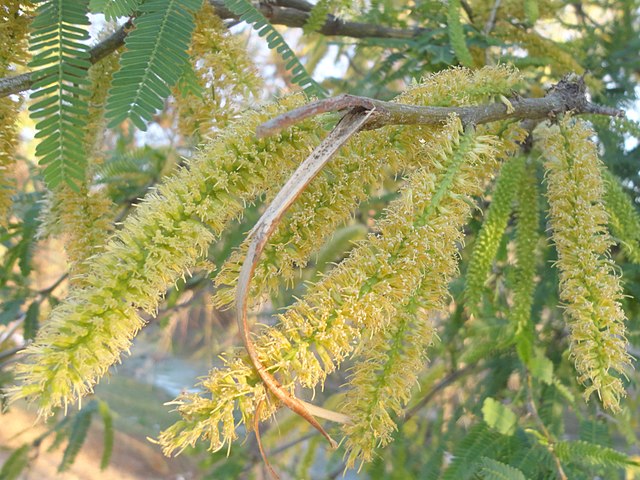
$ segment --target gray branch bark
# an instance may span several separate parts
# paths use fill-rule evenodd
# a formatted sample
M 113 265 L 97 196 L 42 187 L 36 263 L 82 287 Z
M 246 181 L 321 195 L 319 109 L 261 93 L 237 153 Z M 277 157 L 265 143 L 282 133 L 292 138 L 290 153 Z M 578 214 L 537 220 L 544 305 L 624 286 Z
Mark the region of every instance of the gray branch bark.
M 319 33 L 328 36 L 340 36 L 356 38 L 387 38 L 406 39 L 411 38 L 425 31 L 425 29 L 398 29 L 378 25 L 354 22 L 347 22 L 328 14 L 325 24 L 319 29 Z M 308 18 L 312 5 L 304 0 L 277 0 L 271 4 L 260 4 L 259 8 L 264 16 L 273 24 L 297 28 L 303 27 Z M 122 46 L 126 37 L 128 30 L 132 28 L 132 23 L 129 21 L 108 38 L 97 44 L 90 51 L 90 60 L 93 65 Z M 22 74 L 8 77 L 0 78 L 0 98 L 29 89 L 34 82 L 34 72 L 27 72 Z M 210 0 L 211 4 L 222 19 L 229 19 L 238 20 L 238 17 L 225 7 L 223 0 Z
M 443 123 L 453 114 L 458 115 L 464 125 L 477 125 L 506 119 L 523 120 L 540 120 L 553 117 L 565 112 L 572 112 L 576 114 L 598 114 L 612 116 L 624 116 L 624 112 L 614 108 L 591 103 L 587 100 L 585 83 L 582 78 L 575 75 L 569 75 L 552 88 L 544 98 L 515 98 L 510 101 L 510 105 L 500 102 L 476 106 L 460 107 L 441 107 L 408 105 L 345 94 L 339 96 L 310 103 L 268 121 L 258 127 L 257 135 L 261 137 L 271 135 L 304 119 L 323 113 L 344 110 L 351 111 L 358 110 L 373 111 L 362 129 L 375 129 L 388 125 L 410 125 L 414 124 L 431 125 Z

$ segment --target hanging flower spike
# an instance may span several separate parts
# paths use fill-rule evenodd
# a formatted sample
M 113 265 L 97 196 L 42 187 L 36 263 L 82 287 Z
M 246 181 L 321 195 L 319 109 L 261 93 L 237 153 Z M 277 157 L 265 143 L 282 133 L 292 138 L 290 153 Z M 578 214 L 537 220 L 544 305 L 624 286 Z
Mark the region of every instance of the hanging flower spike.
M 620 399 L 625 393 L 621 378 L 631 363 L 626 347 L 625 315 L 620 304 L 622 293 L 620 281 L 608 252 L 612 242 L 606 228 L 608 220 L 603 203 L 604 188 L 601 170 L 602 166 L 590 137 L 594 135 L 584 122 L 567 116 L 556 126 L 539 128 L 539 143 L 545 162 L 547 173 L 549 212 L 553 240 L 557 249 L 560 284 L 560 298 L 565 308 L 564 315 L 570 331 L 570 349 L 581 382 L 586 386 L 585 399 L 596 391 L 605 408 L 618 412 Z
M 54 408 L 73 402 L 92 391 L 93 386 L 130 346 L 131 340 L 145 323 L 136 312 L 140 309 L 153 315 L 164 292 L 180 278 L 189 273 L 205 255 L 209 246 L 231 220 L 240 216 L 247 203 L 253 201 L 259 193 L 276 190 L 308 153 L 309 146 L 318 143 L 318 125 L 312 121 L 299 125 L 275 138 L 257 140 L 253 133 L 259 124 L 279 113 L 301 104 L 304 98 L 300 94 L 257 112 L 251 112 L 214 142 L 185 168 L 179 171 L 146 197 L 102 251 L 88 261 L 82 289 L 76 289 L 55 309 L 16 369 L 16 376 L 19 384 L 9 392 L 13 400 L 26 397 L 37 402 L 40 416 L 52 415 Z

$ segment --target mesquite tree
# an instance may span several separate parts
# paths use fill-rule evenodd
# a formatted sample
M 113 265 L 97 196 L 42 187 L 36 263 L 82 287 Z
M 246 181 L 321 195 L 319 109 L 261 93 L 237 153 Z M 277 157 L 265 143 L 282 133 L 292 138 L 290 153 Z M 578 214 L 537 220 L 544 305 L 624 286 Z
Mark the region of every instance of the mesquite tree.
M 185 309 L 209 305 L 235 320 L 241 341 L 235 342 L 233 324 L 218 324 L 214 333 L 226 347 L 206 378 L 172 402 L 180 420 L 154 436 L 164 453 L 230 450 L 230 458 L 212 461 L 214 479 L 225 462 L 231 479 L 265 467 L 273 477 L 310 478 L 354 468 L 370 478 L 615 478 L 639 465 L 633 456 L 638 426 L 635 362 L 640 221 L 634 198 L 639 185 L 637 158 L 638 124 L 627 117 L 638 89 L 639 6 L 636 1 L 598 2 L 461 0 L 397 2 L 199 0 L 1 0 L 0 102 L 1 332 L 2 387 L 9 410 L 33 404 L 41 417 L 57 416 L 56 441 L 68 439 L 60 470 L 73 463 L 95 412 L 105 420 L 105 467 L 114 441 L 110 407 L 92 391 L 154 316 L 170 317 L 180 296 L 189 296 Z M 51 287 L 38 286 L 38 251 L 54 239 L 63 239 L 68 268 Z M 16 449 L 0 474 L 16 479 L 40 441 Z M 149 125 L 172 140 L 167 147 L 139 146 Z M 299 437 L 290 443 L 271 424 L 275 416 Z M 247 52 L 248 48 L 268 47 L 255 65 Z M 33 154 L 20 133 L 35 131 Z M 337 57 L 349 65 L 321 73 Z M 88 37 L 91 22 L 102 27 L 95 40 Z M 235 442 L 250 432 L 256 444 Z M 300 38 L 285 33 L 302 27 Z

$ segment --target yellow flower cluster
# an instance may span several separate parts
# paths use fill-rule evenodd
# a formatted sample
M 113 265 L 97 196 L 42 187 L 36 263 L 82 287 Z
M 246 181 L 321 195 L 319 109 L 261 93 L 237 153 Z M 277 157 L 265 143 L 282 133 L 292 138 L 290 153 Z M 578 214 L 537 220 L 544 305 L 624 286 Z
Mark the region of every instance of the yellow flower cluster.
M 262 293 L 276 290 L 283 281 L 292 284 L 313 253 L 318 250 L 337 227 L 350 219 L 357 205 L 380 186 L 386 172 L 411 171 L 425 163 L 424 149 L 420 144 L 430 145 L 440 137 L 436 127 L 405 126 L 401 127 L 386 127 L 379 131 L 358 133 L 339 153 L 298 199 L 269 241 L 261 261 L 257 266 L 252 284 L 255 299 Z M 396 99 L 398 103 L 420 105 L 472 105 L 485 102 L 495 95 L 507 95 L 518 85 L 521 76 L 515 69 L 505 66 L 483 68 L 476 71 L 463 68 L 449 69 L 425 78 L 422 83 L 411 88 Z M 232 303 L 239 273 L 248 245 L 246 241 L 242 248 L 235 252 L 224 265 L 215 280 L 218 288 L 214 301 L 219 307 Z
M 630 358 L 626 351 L 625 316 L 620 304 L 621 286 L 608 252 L 612 242 L 606 228 L 608 219 L 603 203 L 604 188 L 601 170 L 603 167 L 596 153 L 596 146 L 589 140 L 593 133 L 583 121 L 566 118 L 557 126 L 538 129 L 539 143 L 544 157 L 547 174 L 549 213 L 553 240 L 557 249 L 560 284 L 560 298 L 564 304 L 571 342 L 570 348 L 581 383 L 586 385 L 585 398 L 596 391 L 605 408 L 618 412 L 620 399 L 625 393 L 621 377 L 630 363 Z
M 430 213 L 426 221 L 430 227 L 430 233 L 414 245 L 416 249 L 423 249 L 431 262 L 424 263 L 419 285 L 411 296 L 399 305 L 396 318 L 376 329 L 369 329 L 362 334 L 355 354 L 363 358 L 355 365 L 349 382 L 352 388 L 347 394 L 343 409 L 354 421 L 343 428 L 347 436 L 348 465 L 352 466 L 358 461 L 370 461 L 376 447 L 386 445 L 391 439 L 396 426 L 391 414 L 400 415 L 410 396 L 410 392 L 423 365 L 427 348 L 434 340 L 435 333 L 427 317 L 431 313 L 447 311 L 448 285 L 457 272 L 458 247 L 464 240 L 463 227 L 469 217 L 474 204 L 473 197 L 481 195 L 498 168 L 498 161 L 514 152 L 517 142 L 522 140 L 525 134 L 518 126 L 512 126 L 503 131 L 503 140 L 493 136 L 477 136 L 465 153 L 463 142 L 446 169 L 440 171 L 435 184 L 430 185 L 419 171 L 411 177 L 407 190 L 412 192 L 428 186 L 427 195 L 433 195 L 427 209 Z M 455 162 L 456 155 L 462 155 L 464 160 L 460 165 Z
M 239 100 L 257 96 L 261 88 L 261 81 L 254 66 L 248 57 L 246 49 L 240 37 L 230 33 L 209 3 L 205 2 L 195 18 L 196 23 L 192 37 L 189 53 L 195 78 L 201 89 L 198 95 L 192 91 L 175 92 L 175 100 L 178 113 L 178 127 L 184 136 L 194 136 L 198 139 L 209 138 L 223 130 L 239 114 L 242 104 Z
M 256 348 L 261 359 L 292 393 L 296 384 L 311 388 L 323 383 L 325 379 L 363 340 L 363 331 L 370 335 L 370 341 L 387 343 L 390 338 L 403 336 L 394 320 L 410 304 L 431 310 L 444 308 L 448 283 L 457 269 L 457 246 L 462 237 L 461 228 L 471 209 L 470 196 L 480 194 L 497 168 L 495 157 L 501 147 L 495 137 L 460 136 L 460 122 L 453 117 L 427 144 L 421 145 L 425 166 L 412 174 L 399 199 L 391 203 L 377 230 L 355 248 L 347 259 L 335 268 L 320 282 L 310 287 L 308 294 L 281 316 L 279 326 L 265 329 L 256 340 Z M 177 401 L 183 420 L 161 434 L 160 441 L 167 455 L 196 442 L 200 435 L 209 440 L 213 448 L 221 448 L 230 437 L 219 433 L 227 427 L 219 416 L 207 417 L 212 408 L 220 409 L 231 403 L 240 409 L 244 421 L 252 416 L 257 401 L 244 399 L 242 405 L 237 400 L 246 396 L 265 395 L 256 373 L 247 381 L 247 361 L 238 355 L 229 360 L 227 368 L 213 370 L 203 385 L 206 397 L 197 393 L 182 394 Z M 409 382 L 373 412 L 367 413 L 371 396 L 360 398 L 368 404 L 362 407 L 356 425 L 364 426 L 372 414 L 381 420 L 380 429 L 374 432 L 375 437 L 388 435 L 393 426 L 385 422 L 387 408 L 393 409 L 405 399 L 412 382 L 409 375 Z M 432 338 L 432 329 L 425 324 L 414 332 L 420 332 L 421 340 L 397 353 L 397 357 L 405 366 L 414 365 Z M 372 444 L 369 436 L 351 445 L 353 457 L 369 455 L 372 447 L 356 447 L 363 443 Z M 347 408 L 350 415 L 359 413 L 353 405 Z M 374 339 L 374 334 L 383 331 L 380 338 Z M 425 319 L 414 319 L 412 326 Z M 376 354 L 367 352 L 368 360 Z M 251 391 L 244 386 L 255 385 Z
M 216 140 L 186 167 L 179 171 L 145 198 L 101 252 L 89 259 L 82 289 L 76 289 L 54 310 L 33 344 L 28 347 L 23 362 L 15 368 L 20 384 L 11 393 L 13 399 L 27 397 L 36 401 L 42 415 L 49 415 L 54 408 L 74 401 L 91 391 L 92 387 L 129 346 L 132 338 L 144 324 L 136 309 L 154 313 L 162 295 L 176 280 L 190 271 L 205 257 L 209 246 L 231 220 L 241 215 L 246 205 L 262 192 L 277 189 L 309 152 L 309 146 L 318 143 L 318 125 L 312 120 L 306 121 L 272 138 L 257 140 L 253 133 L 257 125 L 278 114 L 301 105 L 302 96 L 295 96 L 257 112 L 252 112 Z
M 27 40 L 29 17 L 25 8 L 19 0 L 1 0 L 0 5 L 0 44 L 2 48 L 0 52 L 0 78 L 17 73 L 15 67 L 24 65 L 28 57 L 27 48 Z M 0 98 L 0 225 L 5 225 L 11 204 L 11 196 L 14 189 L 12 175 L 17 134 L 16 122 L 21 101 L 10 97 Z

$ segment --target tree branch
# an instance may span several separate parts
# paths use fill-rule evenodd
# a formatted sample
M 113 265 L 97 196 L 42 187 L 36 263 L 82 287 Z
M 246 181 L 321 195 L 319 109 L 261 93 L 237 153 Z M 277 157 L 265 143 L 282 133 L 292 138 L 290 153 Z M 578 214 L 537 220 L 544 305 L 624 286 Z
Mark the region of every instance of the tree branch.
M 391 28 L 380 25 L 344 21 L 332 15 L 328 15 L 325 23 L 317 32 L 327 36 L 342 36 L 356 38 L 386 38 L 409 39 L 427 30 L 422 28 L 404 29 Z M 304 0 L 277 0 L 272 4 L 260 4 L 259 8 L 263 15 L 274 25 L 283 25 L 294 28 L 303 27 L 309 17 L 309 13 L 313 6 Z M 110 54 L 123 45 L 128 31 L 132 28 L 132 21 L 130 20 L 113 34 L 90 49 L 90 62 L 94 64 Z M 34 82 L 34 73 L 33 71 L 0 79 L 0 98 L 29 89 Z M 222 0 L 210 0 L 211 5 L 215 8 L 216 13 L 223 19 L 239 20 L 239 18 L 226 8 Z
M 97 44 L 89 50 L 90 57 L 89 61 L 94 64 L 106 57 L 123 45 L 128 30 L 132 28 L 132 22 L 130 19 L 115 32 L 104 40 Z M 33 71 L 9 77 L 0 78 L 0 98 L 29 89 L 35 81 L 35 76 Z
M 609 107 L 590 103 L 586 96 L 586 87 L 583 79 L 575 75 L 568 75 L 552 88 L 544 98 L 516 98 L 508 102 L 499 102 L 477 106 L 459 107 L 437 107 L 408 105 L 345 94 L 335 97 L 314 102 L 283 114 L 260 125 L 257 131 L 259 137 L 271 135 L 305 119 L 323 113 L 344 110 L 374 110 L 362 129 L 375 129 L 388 125 L 431 125 L 443 123 L 452 114 L 458 115 L 464 125 L 477 125 L 506 119 L 523 120 L 540 120 L 553 117 L 564 112 L 572 112 L 576 114 L 596 114 L 612 116 L 625 116 L 623 111 Z

